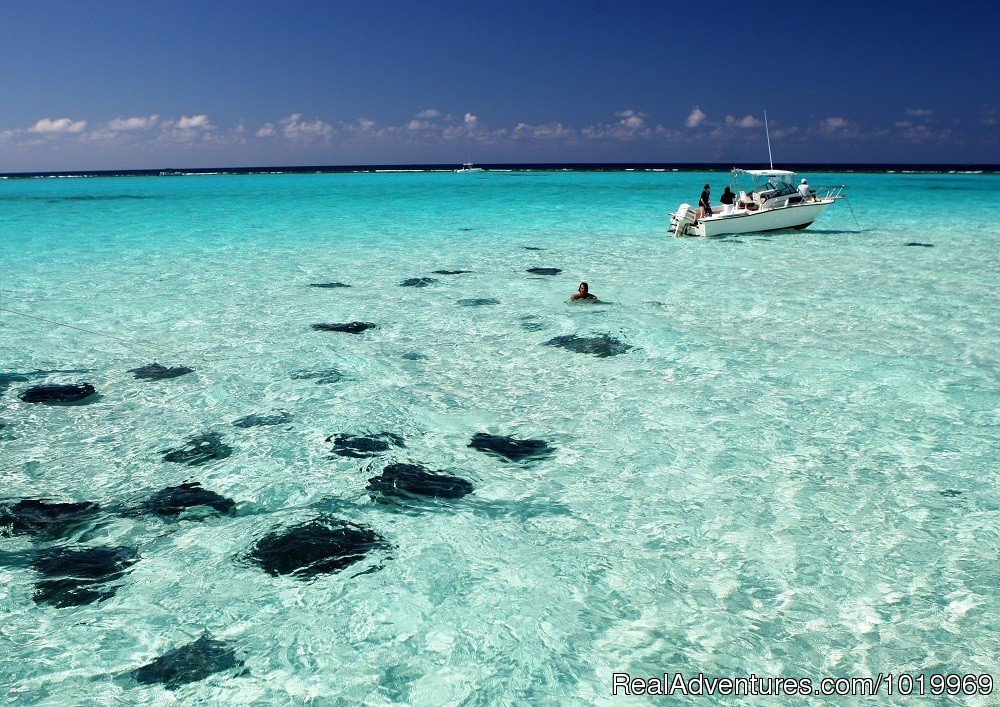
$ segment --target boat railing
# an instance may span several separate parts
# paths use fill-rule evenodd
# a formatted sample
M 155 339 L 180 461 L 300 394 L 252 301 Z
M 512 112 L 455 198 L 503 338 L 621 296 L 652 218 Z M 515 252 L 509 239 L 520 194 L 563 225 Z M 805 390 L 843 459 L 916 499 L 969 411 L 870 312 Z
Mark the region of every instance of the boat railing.
M 832 199 L 847 198 L 842 193 L 846 186 L 847 185 L 839 184 L 841 185 L 823 186 L 817 187 L 814 189 L 815 195 L 817 199 Z

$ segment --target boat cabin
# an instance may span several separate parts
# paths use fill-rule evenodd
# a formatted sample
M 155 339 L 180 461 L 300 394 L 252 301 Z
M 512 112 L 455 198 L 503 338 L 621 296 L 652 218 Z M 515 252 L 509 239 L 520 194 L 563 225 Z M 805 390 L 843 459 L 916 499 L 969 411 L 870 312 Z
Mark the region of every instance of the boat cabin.
M 770 169 L 764 170 L 752 170 L 734 169 L 731 173 L 731 188 L 738 196 L 738 200 L 751 210 L 756 210 L 753 206 L 771 208 L 801 203 L 803 200 L 795 184 L 796 172 Z

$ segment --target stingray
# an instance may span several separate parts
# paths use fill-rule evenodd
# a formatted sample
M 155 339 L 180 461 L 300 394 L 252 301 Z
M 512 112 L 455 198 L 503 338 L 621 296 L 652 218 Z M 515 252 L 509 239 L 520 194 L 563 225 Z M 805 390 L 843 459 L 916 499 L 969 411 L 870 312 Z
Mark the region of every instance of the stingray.
M 179 485 L 165 488 L 153 494 L 144 504 L 144 509 L 153 514 L 168 517 L 177 517 L 190 508 L 202 507 L 210 508 L 222 514 L 235 514 L 235 505 L 234 501 L 215 492 L 204 488 L 197 482 L 185 482 Z
M 550 444 L 542 440 L 530 439 L 518 439 L 512 436 L 493 435 L 484 433 L 476 433 L 468 446 L 491 455 L 510 461 L 526 461 L 544 458 L 551 455 L 555 450 Z
M 289 413 L 284 411 L 280 411 L 269 415 L 255 414 L 251 414 L 234 421 L 232 424 L 237 427 L 246 429 L 256 427 L 281 425 L 289 423 L 293 420 L 293 416 Z
M 140 684 L 161 684 L 171 690 L 186 684 L 203 680 L 213 674 L 243 666 L 243 661 L 238 658 L 235 652 L 227 643 L 212 638 L 207 634 L 194 641 L 169 651 L 143 666 L 132 671 L 132 677 Z
M 36 582 L 34 600 L 40 604 L 47 604 L 62 608 L 92 603 L 112 597 L 117 591 L 116 581 L 124 577 L 130 567 L 139 560 L 135 549 L 120 547 L 89 547 L 76 549 L 59 548 L 41 553 L 31 565 L 41 576 Z
M 396 434 L 384 432 L 370 435 L 355 435 L 339 434 L 328 437 L 326 441 L 335 443 L 332 451 L 335 455 L 354 458 L 365 458 L 389 451 L 393 447 L 401 448 L 405 446 L 403 438 Z
M 190 438 L 183 446 L 170 450 L 166 450 L 163 454 L 163 460 L 167 462 L 183 464 L 194 466 L 205 464 L 212 461 L 224 459 L 232 454 L 232 448 L 224 443 L 220 434 L 215 432 L 207 432 Z
M 435 278 L 423 277 L 421 278 L 410 278 L 400 283 L 400 286 L 405 287 L 425 287 L 438 282 Z
M 154 363 L 141 367 L 129 370 L 128 372 L 133 373 L 136 379 L 143 380 L 151 380 L 155 381 L 173 379 L 193 372 L 193 369 L 183 366 L 171 367 L 167 367 L 155 362 Z
M 604 358 L 622 354 L 634 347 L 606 334 L 587 337 L 572 335 L 566 335 L 555 337 L 544 343 L 548 346 L 561 347 L 576 353 L 590 354 L 600 358 Z
M 311 579 L 323 574 L 338 572 L 364 559 L 369 552 L 386 546 L 384 538 L 367 526 L 325 516 L 321 516 L 294 526 L 271 532 L 258 540 L 246 556 L 247 560 L 274 576 L 290 575 L 299 579 Z
M 386 466 L 379 475 L 369 479 L 366 489 L 370 492 L 387 496 L 404 497 L 420 496 L 434 498 L 457 499 L 474 492 L 474 485 L 466 480 L 446 473 L 431 471 L 421 465 L 406 463 L 393 463 Z
M 7 527 L 11 535 L 61 535 L 72 528 L 92 521 L 100 515 L 100 505 L 90 502 L 51 502 L 39 499 L 23 499 L 12 505 L 0 508 L 0 529 Z
M 312 325 L 312 329 L 319 331 L 348 333 L 353 334 L 359 334 L 369 329 L 375 328 L 376 324 L 369 322 L 350 322 L 346 323 L 318 323 Z
M 20 394 L 19 397 L 23 402 L 56 405 L 64 405 L 88 402 L 96 393 L 94 386 L 88 383 L 78 384 L 43 384 L 29 388 Z

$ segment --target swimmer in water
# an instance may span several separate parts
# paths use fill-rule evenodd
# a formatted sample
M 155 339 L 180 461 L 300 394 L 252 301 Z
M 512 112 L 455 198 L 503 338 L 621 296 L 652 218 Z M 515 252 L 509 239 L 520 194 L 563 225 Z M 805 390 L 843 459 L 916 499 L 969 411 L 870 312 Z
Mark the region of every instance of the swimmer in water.
M 570 301 L 578 301 L 599 302 L 600 300 L 594 295 L 589 293 L 589 285 L 585 282 L 581 282 L 577 293 L 575 293 L 570 297 Z

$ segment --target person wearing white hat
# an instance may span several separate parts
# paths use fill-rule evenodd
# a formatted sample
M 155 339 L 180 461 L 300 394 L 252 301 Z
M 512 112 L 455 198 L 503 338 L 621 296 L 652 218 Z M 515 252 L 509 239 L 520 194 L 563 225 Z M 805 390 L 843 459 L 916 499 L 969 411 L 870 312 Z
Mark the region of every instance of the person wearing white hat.
M 809 188 L 807 180 L 803 178 L 798 188 L 798 191 L 804 200 L 809 197 Z

